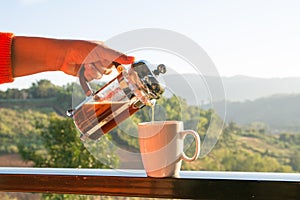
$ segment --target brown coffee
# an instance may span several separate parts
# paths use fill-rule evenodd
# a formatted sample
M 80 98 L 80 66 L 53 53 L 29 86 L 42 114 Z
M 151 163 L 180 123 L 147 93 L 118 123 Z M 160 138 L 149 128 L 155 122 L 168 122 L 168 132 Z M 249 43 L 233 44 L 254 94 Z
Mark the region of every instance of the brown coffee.
M 135 108 L 128 102 L 111 102 L 106 101 L 102 102 L 95 102 L 83 104 L 74 114 L 74 120 L 77 127 L 82 133 L 92 139 L 97 139 L 102 135 L 107 133 L 131 115 L 139 110 Z

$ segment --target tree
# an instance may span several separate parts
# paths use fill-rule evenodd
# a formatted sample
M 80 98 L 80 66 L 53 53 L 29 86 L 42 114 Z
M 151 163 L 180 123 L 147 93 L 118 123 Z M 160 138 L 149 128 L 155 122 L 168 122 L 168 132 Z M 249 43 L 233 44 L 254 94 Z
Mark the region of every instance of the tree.
M 104 165 L 101 161 L 96 159 L 84 146 L 78 137 L 78 133 L 71 118 L 63 118 L 53 114 L 49 118 L 49 124 L 41 123 L 37 122 L 34 137 L 35 135 L 34 141 L 30 141 L 25 138 L 18 146 L 19 152 L 24 160 L 34 162 L 34 166 L 39 167 L 48 167 L 71 168 L 108 168 L 108 166 Z M 84 199 L 79 196 L 71 195 L 43 194 L 44 199 Z M 117 158 L 111 155 L 105 155 L 111 162 L 118 162 Z M 101 148 L 105 148 L 105 144 L 101 143 Z M 93 197 L 86 197 L 85 199 L 90 199 Z
M 299 151 L 295 151 L 291 157 L 290 164 L 295 171 L 300 172 L 300 153 Z
M 53 84 L 48 80 L 42 79 L 44 80 L 40 80 L 36 83 L 33 83 L 31 87 L 28 89 L 29 95 L 33 98 L 44 98 L 55 97 L 57 93 L 57 92 L 62 88 Z
M 36 123 L 37 132 L 39 132 L 36 139 L 33 144 L 27 140 L 29 143 L 22 142 L 18 145 L 19 151 L 24 159 L 28 161 L 33 161 L 36 167 L 61 167 L 84 168 L 108 168 L 104 165 L 100 161 L 96 160 L 83 145 L 78 135 L 78 133 L 72 119 L 59 117 L 57 115 L 51 114 L 49 121 L 49 125 L 45 125 L 44 123 Z M 113 157 L 114 158 L 109 157 L 117 162 L 117 158 Z

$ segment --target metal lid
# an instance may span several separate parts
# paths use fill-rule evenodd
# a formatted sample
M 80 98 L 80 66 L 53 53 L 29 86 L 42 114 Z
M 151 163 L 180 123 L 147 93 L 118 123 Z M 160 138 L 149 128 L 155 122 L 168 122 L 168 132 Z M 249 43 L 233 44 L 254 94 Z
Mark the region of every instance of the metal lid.
M 143 61 L 139 61 L 132 64 L 132 68 L 137 74 L 139 78 L 143 85 L 143 89 L 144 89 L 146 94 L 149 98 L 150 99 L 159 99 L 163 92 L 164 92 L 164 88 L 161 84 L 157 78 L 158 78 L 159 74 L 163 74 L 166 73 L 166 68 L 164 64 L 154 65 L 150 65 L 147 61 L 141 60 Z

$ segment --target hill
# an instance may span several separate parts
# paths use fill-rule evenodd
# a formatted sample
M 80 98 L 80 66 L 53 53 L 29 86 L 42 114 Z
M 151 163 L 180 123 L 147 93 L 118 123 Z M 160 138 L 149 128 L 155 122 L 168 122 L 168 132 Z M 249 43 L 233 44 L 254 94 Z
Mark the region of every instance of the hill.
M 287 131 L 300 132 L 300 118 L 297 116 L 300 116 L 300 94 L 296 94 L 286 95 L 283 94 L 279 95 L 274 95 L 250 101 L 251 100 L 240 102 L 226 102 L 226 115 L 225 119 L 227 123 L 232 121 L 242 125 L 258 122 L 266 124 L 268 128 L 274 132 L 283 131 Z
M 243 76 L 235 76 L 233 77 L 222 77 L 225 89 L 226 95 L 226 100 L 231 101 L 237 101 L 254 100 L 260 98 L 274 95 L 279 94 L 289 94 L 300 93 L 300 77 L 275 78 L 259 78 Z
M 165 83 L 170 90 L 174 93 L 186 99 L 188 103 L 194 105 L 198 103 L 202 104 L 203 102 L 208 101 L 218 101 L 224 100 L 229 101 L 241 101 L 252 100 L 277 94 L 287 94 L 300 93 L 300 78 L 293 77 L 287 78 L 259 78 L 243 76 L 223 77 L 219 78 L 210 76 L 201 76 L 194 74 L 173 74 L 164 76 Z
M 54 86 L 48 82 L 42 81 L 27 90 L 6 91 L 0 94 L 3 98 L 0 103 L 0 148 L 0 153 L 3 157 L 8 154 L 17 155 L 22 149 L 22 158 L 28 161 L 36 160 L 38 155 L 42 155 L 47 158 L 45 144 L 51 150 L 55 151 L 53 155 L 64 159 L 72 157 L 73 153 L 77 155 L 82 155 L 84 150 L 76 147 L 67 140 L 60 138 L 77 138 L 77 144 L 79 139 L 72 120 L 56 116 L 61 113 L 54 108 L 55 106 L 62 110 L 68 109 L 71 99 L 70 87 L 62 87 Z M 184 163 L 183 169 L 190 170 L 252 171 L 295 172 L 300 172 L 300 157 L 299 153 L 300 147 L 300 134 L 283 132 L 273 135 L 266 127 L 255 124 L 247 125 L 239 125 L 232 122 L 227 122 L 217 144 L 210 154 L 192 163 Z M 258 112 L 265 109 L 265 114 L 255 120 L 261 122 L 275 122 L 274 125 L 284 124 L 288 121 L 298 123 L 299 107 L 292 107 L 299 102 L 300 95 L 278 95 L 245 102 L 232 102 L 227 106 L 234 112 L 228 114 L 230 121 L 236 121 L 242 124 L 248 120 L 250 121 L 259 116 Z M 213 129 L 210 123 L 212 115 L 216 115 L 213 110 L 204 110 L 190 105 L 185 101 L 177 97 L 162 98 L 160 104 L 164 108 L 168 120 L 178 120 L 178 115 L 182 110 L 186 111 L 184 118 L 185 128 L 197 130 L 203 142 L 208 129 Z M 112 141 L 121 149 L 132 152 L 138 152 L 138 143 L 137 138 L 126 133 L 133 133 L 134 127 L 125 123 L 121 130 L 110 133 Z M 132 117 L 132 122 L 149 121 L 149 114 L 145 108 Z M 62 166 L 53 159 L 49 162 L 54 166 Z M 273 116 L 281 116 L 282 118 L 276 121 Z M 103 148 L 99 153 L 103 152 L 107 156 Z M 282 121 L 283 117 L 290 120 Z M 67 155 L 61 155 L 63 151 Z M 42 167 L 45 163 L 39 163 Z M 69 148 L 71 152 L 66 152 Z M 188 147 L 187 154 L 190 151 Z
M 27 89 L 8 89 L 5 91 L 0 91 L 0 108 L 9 108 L 25 110 L 32 110 L 47 113 L 51 112 L 55 112 L 60 115 L 65 116 L 66 110 L 71 108 L 72 101 L 72 97 L 73 85 L 67 85 L 62 87 L 54 85 L 48 80 L 41 80 L 36 83 L 33 83 L 31 87 Z
M 171 91 L 181 97 L 185 98 L 190 105 L 198 105 L 205 109 L 211 108 L 211 101 L 213 101 L 215 106 L 213 109 L 215 109 L 219 115 L 222 115 L 222 104 L 226 106 L 226 122 L 230 122 L 232 121 L 242 125 L 258 122 L 266 124 L 273 132 L 284 131 L 289 131 L 300 132 L 300 120 L 298 116 L 300 116 L 300 78 L 273 78 L 267 79 L 242 76 L 226 77 L 219 79 L 216 77 L 203 77 L 193 74 L 174 74 L 163 77 L 166 85 L 167 85 L 167 92 Z

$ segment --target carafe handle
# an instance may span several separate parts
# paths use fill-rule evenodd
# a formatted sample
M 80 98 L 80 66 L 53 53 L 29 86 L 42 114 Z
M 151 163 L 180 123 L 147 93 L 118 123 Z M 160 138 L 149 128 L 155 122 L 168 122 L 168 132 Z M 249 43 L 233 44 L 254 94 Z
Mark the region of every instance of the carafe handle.
M 93 94 L 93 92 L 84 75 L 85 70 L 84 65 L 82 65 L 79 72 L 79 78 L 80 84 L 86 96 L 89 96 Z
M 79 78 L 80 84 L 84 92 L 87 97 L 93 95 L 94 93 L 92 89 L 88 83 L 88 82 L 85 77 L 84 75 L 85 69 L 84 65 L 82 65 L 79 72 Z M 121 73 L 123 69 L 121 64 L 117 62 L 113 61 L 112 64 L 113 65 L 115 66 L 119 73 Z

